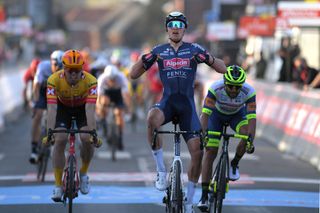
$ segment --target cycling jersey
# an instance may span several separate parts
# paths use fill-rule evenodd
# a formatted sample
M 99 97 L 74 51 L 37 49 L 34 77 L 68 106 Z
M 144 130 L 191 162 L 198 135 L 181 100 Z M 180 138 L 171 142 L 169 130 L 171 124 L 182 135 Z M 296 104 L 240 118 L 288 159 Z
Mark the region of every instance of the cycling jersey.
M 86 103 L 96 103 L 97 95 L 97 83 L 96 78 L 87 72 L 83 72 L 80 80 L 77 84 L 73 86 L 69 85 L 66 79 L 65 74 L 63 69 L 54 73 L 50 76 L 48 80 L 47 95 L 47 104 L 57 104 L 57 99 L 64 105 L 70 107 L 75 107 L 83 105 Z
M 122 72 L 118 72 L 116 76 L 115 77 L 115 85 L 111 88 L 107 85 L 107 83 L 108 77 L 106 73 L 102 73 L 98 78 L 98 95 L 102 95 L 104 90 L 106 89 L 121 89 L 122 92 L 128 92 L 128 81 L 124 74 Z
M 223 124 L 227 122 L 235 132 L 239 133 L 241 127 L 248 124 L 248 120 L 251 119 L 256 118 L 256 114 L 255 107 L 249 107 L 245 107 L 249 104 L 253 104 L 255 106 L 256 98 L 256 93 L 253 87 L 247 83 L 244 83 L 238 95 L 234 98 L 230 98 L 227 94 L 225 89 L 224 80 L 219 80 L 211 85 L 206 98 L 204 104 L 202 111 L 204 113 L 210 115 L 208 122 L 208 130 L 221 132 L 223 129 Z M 207 147 L 219 147 L 220 139 L 218 136 L 209 135 L 208 140 Z M 212 98 L 215 102 L 215 104 L 211 102 Z
M 253 87 L 247 83 L 244 83 L 237 97 L 235 98 L 230 98 L 227 94 L 225 89 L 224 80 L 219 80 L 211 85 L 208 92 L 207 97 L 215 100 L 215 108 L 220 112 L 227 115 L 234 114 L 241 110 L 241 108 L 245 106 L 247 104 L 255 102 L 256 97 L 256 93 Z M 212 111 L 212 107 L 208 101 L 205 101 L 204 105 L 203 112 L 210 115 Z M 247 114 L 254 115 L 256 114 L 255 110 L 251 111 L 248 111 Z
M 194 55 L 201 54 L 209 54 L 206 50 L 199 45 L 194 43 L 189 43 L 183 42 L 176 52 L 174 49 L 169 43 L 156 46 L 150 53 L 157 56 L 157 63 L 158 65 L 160 78 L 163 85 L 163 96 L 159 104 L 153 106 L 162 110 L 164 114 L 165 118 L 164 124 L 172 120 L 172 116 L 178 115 L 180 121 L 179 125 L 181 130 L 190 131 L 197 131 L 201 129 L 200 121 L 196 113 L 196 109 L 194 101 L 194 83 L 198 62 L 195 60 Z M 187 141 L 192 138 L 197 136 L 190 134 L 185 134 L 183 138 Z
M 51 64 L 50 60 L 45 60 L 40 62 L 37 68 L 36 74 L 34 78 L 34 83 L 39 83 L 42 87 L 46 87 L 46 82 L 48 78 L 52 73 Z
M 157 61 L 160 72 L 159 71 L 160 76 L 164 89 L 164 96 L 169 96 L 173 94 L 179 94 L 193 98 L 194 92 L 194 81 L 196 73 L 197 67 L 198 62 L 195 60 L 194 55 L 199 54 L 207 54 L 206 50 L 198 44 L 194 43 L 189 43 L 183 42 L 183 43 L 176 52 L 169 43 L 156 46 L 150 53 L 157 55 Z

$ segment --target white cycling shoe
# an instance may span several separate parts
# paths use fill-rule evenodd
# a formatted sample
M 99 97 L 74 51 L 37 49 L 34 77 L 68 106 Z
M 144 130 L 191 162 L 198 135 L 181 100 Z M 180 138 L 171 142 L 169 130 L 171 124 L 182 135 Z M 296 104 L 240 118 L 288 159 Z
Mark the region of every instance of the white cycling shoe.
M 53 194 L 51 198 L 54 202 L 60 202 L 62 201 L 62 197 L 63 193 L 62 188 L 58 186 L 56 186 L 53 191 Z
M 89 179 L 88 175 L 80 175 L 80 192 L 83 194 L 88 194 L 90 190 L 90 186 Z
M 160 191 L 164 191 L 167 187 L 167 183 L 166 172 L 158 172 L 157 174 L 157 178 L 155 183 L 155 187 Z
M 229 171 L 229 179 L 233 181 L 235 181 L 239 179 L 240 178 L 239 167 L 237 166 L 232 166 L 231 164 Z

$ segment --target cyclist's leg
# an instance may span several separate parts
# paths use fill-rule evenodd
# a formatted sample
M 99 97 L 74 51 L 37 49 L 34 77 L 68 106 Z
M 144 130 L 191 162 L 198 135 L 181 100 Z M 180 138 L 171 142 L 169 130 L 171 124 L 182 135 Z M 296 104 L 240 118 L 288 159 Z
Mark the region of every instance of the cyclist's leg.
M 32 137 L 31 142 L 31 146 L 32 150 L 31 151 L 30 162 L 35 164 L 38 158 L 38 144 L 41 140 L 41 121 L 43 113 L 47 106 L 46 103 L 46 94 L 44 91 L 40 91 L 40 93 L 39 100 L 35 103 L 33 111 L 32 125 L 31 136 Z
M 187 144 L 189 152 L 191 156 L 191 161 L 189 165 L 188 173 L 187 194 L 187 198 L 186 205 L 193 203 L 193 199 L 196 185 L 198 182 L 201 171 L 201 164 L 203 155 L 203 151 L 200 148 L 200 139 L 198 135 L 190 134 L 184 134 L 183 136 Z M 194 100 L 183 99 L 176 107 L 179 109 L 180 127 L 181 130 L 190 131 L 197 131 L 201 130 L 200 122 L 195 107 Z
M 108 96 L 104 95 L 99 95 L 97 102 L 96 107 L 97 123 L 99 127 L 103 127 L 101 126 L 105 125 L 105 119 L 107 116 L 108 111 L 108 107 L 107 107 L 110 102 L 110 100 Z
M 247 135 L 248 133 L 248 119 L 247 121 L 245 114 L 246 116 L 245 110 L 243 107 L 239 112 L 234 115 L 230 123 L 231 128 L 236 132 L 242 134 Z M 239 162 L 245 153 L 246 149 L 246 142 L 243 140 L 241 140 L 237 147 L 235 155 L 231 162 L 232 171 L 230 169 L 230 175 L 231 176 L 237 177 L 235 178 L 229 178 L 232 180 L 236 180 L 240 177 L 239 168 L 238 166 Z M 233 173 L 232 175 L 231 172 Z
M 157 189 L 162 191 L 166 189 L 167 185 L 166 174 L 166 170 L 163 157 L 162 142 L 159 136 L 158 136 L 156 141 L 156 145 L 155 149 L 152 150 L 153 157 L 156 163 L 157 173 L 157 179 L 155 184 Z M 165 111 L 162 110 L 165 108 L 165 100 L 164 102 L 156 105 L 152 108 L 150 110 L 148 114 L 147 119 L 148 131 L 147 129 L 148 137 L 148 141 L 151 147 L 153 139 L 153 132 L 155 129 L 159 129 L 162 124 L 165 123 Z
M 208 136 L 208 141 L 206 145 L 202 167 L 202 198 L 206 200 L 208 197 L 209 186 L 211 175 L 212 177 L 212 166 L 215 159 L 217 155 L 220 141 L 220 138 L 215 136 L 209 135 Z M 217 131 L 221 132 L 223 127 L 222 124 L 223 116 L 217 110 L 213 110 L 208 120 L 208 130 L 211 131 Z

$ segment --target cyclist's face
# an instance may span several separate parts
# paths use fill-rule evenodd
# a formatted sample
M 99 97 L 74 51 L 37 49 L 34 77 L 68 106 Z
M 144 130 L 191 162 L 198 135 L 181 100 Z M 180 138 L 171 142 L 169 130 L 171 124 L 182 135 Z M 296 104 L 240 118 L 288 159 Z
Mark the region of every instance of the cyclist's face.
M 71 85 L 75 85 L 80 81 L 82 74 L 82 69 L 68 68 L 65 67 L 64 70 L 65 70 L 65 74 L 67 82 Z
M 59 70 L 58 62 L 54 59 L 51 59 L 51 68 L 52 72 L 55 72 Z
M 168 23 L 167 27 L 169 39 L 173 41 L 174 42 L 179 42 L 181 41 L 185 31 L 185 26 L 182 22 L 178 21 L 173 21 Z
M 227 93 L 230 98 L 236 98 L 240 92 L 242 86 L 238 86 L 234 85 L 225 84 L 225 89 Z

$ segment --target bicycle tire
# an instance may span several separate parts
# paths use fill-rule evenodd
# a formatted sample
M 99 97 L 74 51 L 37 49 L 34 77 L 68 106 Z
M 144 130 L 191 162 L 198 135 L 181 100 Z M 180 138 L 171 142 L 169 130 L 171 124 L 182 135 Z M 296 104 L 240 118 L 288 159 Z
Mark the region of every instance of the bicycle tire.
M 110 139 L 111 147 L 111 157 L 112 161 L 116 161 L 116 154 L 118 143 L 117 128 L 118 127 L 114 124 L 112 124 L 111 133 Z
M 46 175 L 48 162 L 50 155 L 50 148 L 48 147 L 44 147 L 44 148 L 43 152 L 44 150 L 43 161 L 42 159 L 43 163 L 43 166 L 41 176 L 41 182 L 44 182 L 45 181 L 45 177 Z
M 75 160 L 74 156 L 70 156 L 69 159 L 68 164 L 68 168 L 67 185 L 67 191 L 68 205 L 69 213 L 72 213 L 72 208 L 74 195 L 75 189 L 75 179 L 74 181 L 75 173 Z
M 217 179 L 217 192 L 215 197 L 214 206 L 214 213 L 221 213 L 223 204 L 223 201 L 225 197 L 226 187 L 226 171 L 227 161 L 227 157 L 225 154 L 222 158 L 222 159 L 220 162 L 219 168 L 217 174 L 218 174 Z
M 181 173 L 181 165 L 180 161 L 175 161 L 173 167 L 173 171 L 172 180 L 171 185 L 172 183 L 172 199 L 170 200 L 171 204 L 171 212 L 174 213 L 182 213 L 183 209 L 183 196 L 182 192 Z

